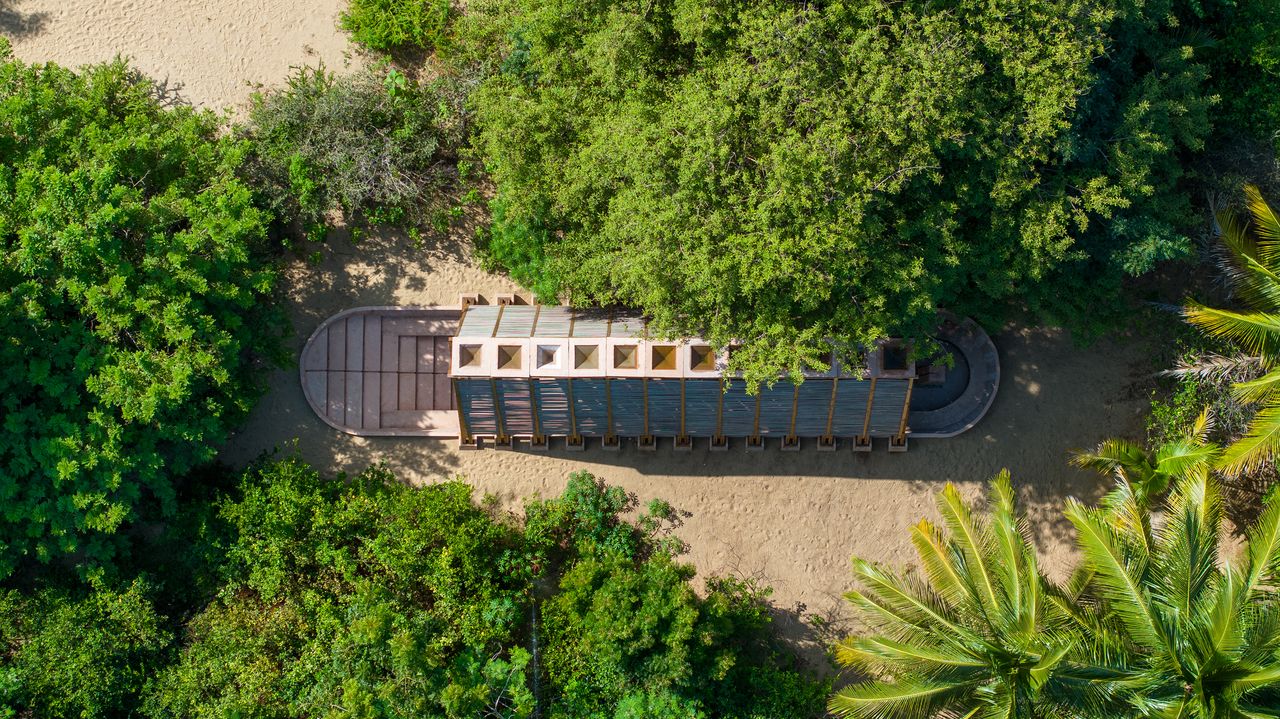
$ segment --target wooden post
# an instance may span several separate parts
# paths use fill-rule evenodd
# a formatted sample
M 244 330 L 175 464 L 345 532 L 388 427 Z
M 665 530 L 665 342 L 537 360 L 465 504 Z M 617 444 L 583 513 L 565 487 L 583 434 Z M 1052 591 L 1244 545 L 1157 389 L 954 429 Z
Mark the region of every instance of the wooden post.
M 497 433 L 495 440 L 495 444 L 505 444 L 509 442 L 510 438 L 506 436 L 503 414 L 501 410 L 501 403 L 494 378 L 490 378 L 491 391 L 494 405 Z
M 530 403 L 533 425 L 533 439 L 535 443 L 541 443 L 545 441 L 540 429 L 540 423 L 538 413 L 538 403 L 534 385 L 535 381 L 533 378 L 529 378 L 528 383 L 530 395 Z
M 571 442 L 576 444 L 580 439 L 576 417 L 575 403 L 573 393 L 573 386 L 574 382 L 573 378 L 568 378 L 567 387 L 569 415 L 571 426 L 571 433 L 569 438 Z
M 467 421 L 466 414 L 463 410 L 457 378 L 451 378 L 452 390 L 454 394 L 456 410 L 459 422 L 460 438 L 463 444 L 472 444 L 474 440 L 471 435 Z
M 860 444 L 866 444 L 870 442 L 869 433 L 869 427 L 871 411 L 876 387 L 877 378 L 873 377 L 870 380 L 870 388 L 865 410 L 862 434 L 858 440 Z
M 902 410 L 899 429 L 896 440 L 899 445 L 904 441 L 907 428 L 909 409 L 909 405 L 913 389 L 914 382 L 914 378 L 909 378 L 907 391 Z
M 833 426 L 834 410 L 836 405 L 839 377 L 832 377 L 832 389 L 829 402 L 828 415 L 826 424 L 825 437 L 829 438 L 832 437 Z

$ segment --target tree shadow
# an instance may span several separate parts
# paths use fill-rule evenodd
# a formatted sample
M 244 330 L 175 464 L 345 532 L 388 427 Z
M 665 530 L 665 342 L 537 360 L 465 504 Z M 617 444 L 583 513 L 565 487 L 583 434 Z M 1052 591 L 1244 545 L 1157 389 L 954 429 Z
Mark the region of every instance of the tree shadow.
M 17 9 L 17 5 L 23 0 L 0 0 L 0 35 L 16 38 L 22 38 L 41 34 L 45 29 L 50 15 L 46 12 L 23 12 Z

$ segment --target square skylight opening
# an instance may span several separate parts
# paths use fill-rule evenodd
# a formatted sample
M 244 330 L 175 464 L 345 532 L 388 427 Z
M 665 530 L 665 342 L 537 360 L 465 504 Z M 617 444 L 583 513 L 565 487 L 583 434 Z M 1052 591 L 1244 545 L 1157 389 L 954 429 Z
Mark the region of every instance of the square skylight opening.
M 577 345 L 574 350 L 574 369 L 593 370 L 600 368 L 599 349 L 599 345 Z
M 518 345 L 499 345 L 497 353 L 497 364 L 499 370 L 520 370 L 522 367 L 521 354 L 522 347 Z
M 690 369 L 697 371 L 712 371 L 716 369 L 716 355 L 712 347 L 708 345 L 692 345 L 690 348 Z
M 459 347 L 458 354 L 460 366 L 464 368 L 480 368 L 482 361 L 482 351 L 483 345 L 473 344 L 464 344 Z
M 560 369 L 562 360 L 561 355 L 562 349 L 560 345 L 538 345 L 536 351 L 535 364 L 538 369 Z
M 675 370 L 677 367 L 677 347 L 673 345 L 653 345 L 651 348 L 651 369 L 658 370 Z
M 615 345 L 613 349 L 613 369 L 634 370 L 639 366 L 638 359 L 638 345 Z

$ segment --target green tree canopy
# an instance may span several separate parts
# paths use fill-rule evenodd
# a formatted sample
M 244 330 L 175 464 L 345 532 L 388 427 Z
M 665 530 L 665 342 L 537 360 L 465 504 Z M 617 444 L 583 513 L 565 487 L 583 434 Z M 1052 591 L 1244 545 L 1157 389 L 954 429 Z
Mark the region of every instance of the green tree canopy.
M 828 337 L 853 345 L 896 333 L 920 337 L 934 327 L 937 306 L 978 314 L 1007 301 L 1081 326 L 1115 308 L 1120 280 L 1187 251 L 1188 199 L 1178 188 L 1180 151 L 1198 147 L 1209 126 L 1203 67 L 1167 24 L 1174 18 L 1168 2 L 1144 3 L 1056 0 L 1009 3 L 860 2 L 854 3 L 496 0 L 470 4 L 461 32 L 476 57 L 495 67 L 473 98 L 479 125 L 477 146 L 496 184 L 495 259 L 522 270 L 518 279 L 547 293 L 563 292 L 574 302 L 633 305 L 650 314 L 663 332 L 701 334 L 715 343 L 748 342 L 739 359 L 759 379 L 816 362 Z
M 177 659 L 158 673 L 141 710 L 150 717 L 436 717 L 454 719 L 531 717 L 540 699 L 544 717 L 797 717 L 819 715 L 827 685 L 800 672 L 765 632 L 769 620 L 762 590 L 734 580 L 711 578 L 706 598 L 693 593 L 691 568 L 673 561 L 672 544 L 655 535 L 670 509 L 659 503 L 635 525 L 620 516 L 634 507 L 634 499 L 584 473 L 573 476 L 561 497 L 529 501 L 523 526 L 489 506 L 472 503 L 471 488 L 458 481 L 411 489 L 376 467 L 353 478 L 326 479 L 297 459 L 268 463 L 243 477 L 238 496 L 220 503 L 230 536 L 221 568 L 226 580 L 216 597 L 187 621 Z
M 13 59 L 0 38 L 0 344 L 0 577 L 24 557 L 50 558 L 70 553 L 95 561 L 112 553 L 112 535 L 149 504 L 173 511 L 173 479 L 212 457 L 218 444 L 258 396 L 261 358 L 273 355 L 282 322 L 268 299 L 275 277 L 266 242 L 267 216 L 236 172 L 246 151 L 242 144 L 219 137 L 221 123 L 215 115 L 183 107 L 169 108 L 152 84 L 119 61 L 74 72 L 54 65 L 28 65 Z

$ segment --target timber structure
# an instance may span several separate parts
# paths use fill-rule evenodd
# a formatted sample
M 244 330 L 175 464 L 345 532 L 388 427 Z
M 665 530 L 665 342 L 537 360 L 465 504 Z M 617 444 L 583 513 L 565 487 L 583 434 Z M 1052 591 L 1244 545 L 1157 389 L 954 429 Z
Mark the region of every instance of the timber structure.
M 771 437 L 785 450 L 799 448 L 806 439 L 818 450 L 833 450 L 842 441 L 856 450 L 870 450 L 875 439 L 887 440 L 889 451 L 905 451 L 909 437 L 948 437 L 971 428 L 992 405 L 999 382 L 999 359 L 989 338 L 974 322 L 944 315 L 937 340 L 952 359 L 915 362 L 902 342 L 887 340 L 869 349 L 857 367 L 844 367 L 832 358 L 830 371 L 808 373 L 800 384 L 784 379 L 750 393 L 744 380 L 727 373 L 728 355 L 695 338 L 672 342 L 649 337 L 642 317 L 622 313 L 514 303 L 510 295 L 489 306 L 466 297 L 460 307 L 368 307 L 343 312 L 324 322 L 305 344 L 300 364 L 302 385 L 309 404 L 330 426 L 357 435 L 456 437 L 466 447 L 527 445 L 534 450 L 546 448 L 552 438 L 562 439 L 568 449 L 581 449 L 590 439 L 611 450 L 630 438 L 642 449 L 652 449 L 664 438 L 675 450 L 690 449 L 698 439 L 717 451 L 738 439 L 747 450 L 762 449 Z

